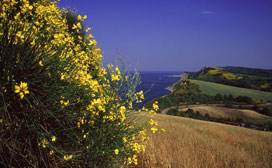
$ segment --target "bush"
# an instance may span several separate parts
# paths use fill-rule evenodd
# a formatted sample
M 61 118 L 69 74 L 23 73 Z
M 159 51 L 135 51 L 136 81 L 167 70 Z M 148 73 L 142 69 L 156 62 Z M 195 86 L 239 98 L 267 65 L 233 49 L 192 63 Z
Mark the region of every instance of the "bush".
M 264 128 L 268 131 L 272 131 L 272 121 L 268 121 L 270 122 L 266 122 L 264 125 Z
M 143 92 L 134 92 L 138 81 L 137 74 L 133 76 L 112 66 L 107 69 L 103 68 L 101 64 L 102 57 L 101 52 L 91 34 L 87 35 L 88 29 L 84 30 L 82 25 L 86 17 L 77 16 L 68 23 L 66 18 L 71 15 L 67 15 L 67 11 L 60 11 L 54 2 L 47 0 L 36 1 L 32 0 L 5 0 L 0 2 L 0 118 L 1 125 L 0 130 L 0 167 L 113 167 L 124 163 L 137 164 L 136 154 L 145 149 L 144 144 L 147 139 L 144 128 L 139 125 L 134 125 L 135 117 L 132 111 L 134 104 L 143 100 Z M 157 124 L 153 119 L 150 123 L 152 132 L 157 132 Z M 158 108 L 156 102 L 149 113 L 151 117 Z

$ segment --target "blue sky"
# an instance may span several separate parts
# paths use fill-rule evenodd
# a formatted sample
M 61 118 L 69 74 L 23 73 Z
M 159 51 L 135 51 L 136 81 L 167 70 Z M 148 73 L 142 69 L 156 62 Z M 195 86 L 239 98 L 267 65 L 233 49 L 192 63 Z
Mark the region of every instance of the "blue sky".
M 86 26 L 92 28 L 91 32 L 97 41 L 99 46 L 104 53 L 103 64 L 112 63 L 114 59 L 117 55 L 116 50 L 117 47 L 121 54 L 133 68 L 137 66 L 140 71 L 194 71 L 198 70 L 203 66 L 241 66 L 248 67 L 272 69 L 272 0 L 161 0 L 61 0 L 58 4 L 62 7 L 70 6 L 70 8 L 77 9 L 79 14 L 88 16 L 86 22 Z

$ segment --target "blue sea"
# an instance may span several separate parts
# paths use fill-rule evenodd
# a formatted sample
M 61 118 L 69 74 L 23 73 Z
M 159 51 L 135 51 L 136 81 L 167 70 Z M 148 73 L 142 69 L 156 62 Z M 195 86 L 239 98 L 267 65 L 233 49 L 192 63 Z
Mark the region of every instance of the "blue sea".
M 140 75 L 142 83 L 138 86 L 137 90 L 143 90 L 145 94 L 145 98 L 144 103 L 145 103 L 154 99 L 170 93 L 170 91 L 166 89 L 166 88 L 174 83 L 180 79 L 180 75 L 184 72 L 140 72 Z

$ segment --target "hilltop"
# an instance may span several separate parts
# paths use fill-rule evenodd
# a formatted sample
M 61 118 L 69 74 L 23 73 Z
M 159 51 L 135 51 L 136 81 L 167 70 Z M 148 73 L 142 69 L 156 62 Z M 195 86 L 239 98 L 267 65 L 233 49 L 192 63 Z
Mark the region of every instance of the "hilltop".
M 230 66 L 224 67 L 212 67 L 204 66 L 206 67 L 202 67 L 200 71 L 196 72 L 189 72 L 188 79 L 193 79 L 206 81 L 218 83 L 233 86 L 252 89 L 256 90 L 267 91 L 271 92 L 272 90 L 272 70 L 262 69 L 249 68 L 241 67 L 234 67 Z

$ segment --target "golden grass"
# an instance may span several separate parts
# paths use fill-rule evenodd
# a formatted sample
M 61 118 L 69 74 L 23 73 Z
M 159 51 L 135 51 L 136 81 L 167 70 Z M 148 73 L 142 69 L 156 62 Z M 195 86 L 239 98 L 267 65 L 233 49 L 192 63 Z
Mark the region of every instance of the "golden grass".
M 158 114 L 155 118 L 159 123 L 160 127 L 166 129 L 166 132 L 159 133 L 154 135 L 149 142 L 145 153 L 141 153 L 138 161 L 139 163 L 137 167 L 153 168 L 196 168 L 200 167 L 209 168 L 227 168 L 231 167 L 264 168 L 272 167 L 272 132 L 264 132 L 243 128 L 216 123 L 209 122 L 179 117 L 163 115 Z
M 208 114 L 212 117 L 219 118 L 226 118 L 235 119 L 239 118 L 244 120 L 245 121 L 252 123 L 258 124 L 262 124 L 268 121 L 272 120 L 272 117 L 267 116 L 256 112 L 257 111 L 249 110 L 245 110 L 229 108 L 222 107 L 218 107 L 201 105 L 202 106 L 192 107 L 191 107 L 195 112 L 198 111 L 203 115 Z M 189 109 L 187 108 L 178 109 L 181 111 L 185 111 Z

